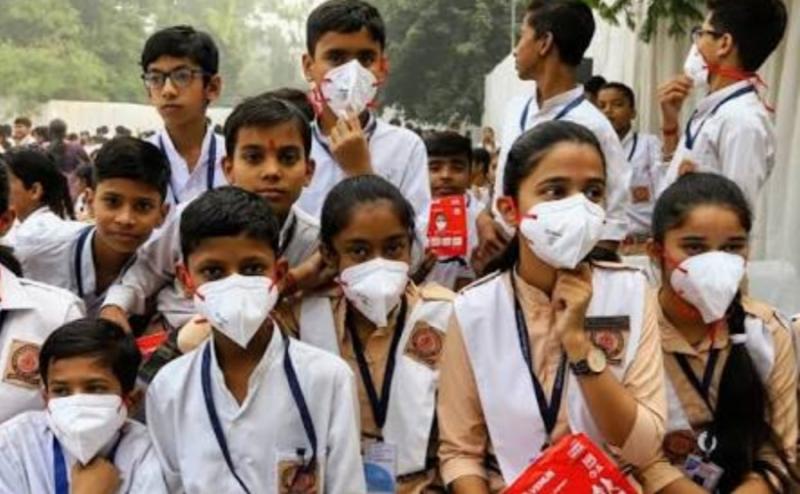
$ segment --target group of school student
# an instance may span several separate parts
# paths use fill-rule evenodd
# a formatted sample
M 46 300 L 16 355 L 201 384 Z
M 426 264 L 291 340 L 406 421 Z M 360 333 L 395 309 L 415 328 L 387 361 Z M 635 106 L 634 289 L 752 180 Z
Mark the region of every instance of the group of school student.
M 663 143 L 633 131 L 634 96 L 623 84 L 609 84 L 599 92 L 600 111 L 586 99 L 574 76 L 595 29 L 591 11 L 581 0 L 533 0 L 525 13 L 515 54 L 520 77 L 537 82 L 533 96 L 510 104 L 496 171 L 474 184 L 474 160 L 485 172 L 488 154 L 472 152 L 469 140 L 448 132 L 421 137 L 377 118 L 370 105 L 387 75 L 385 26 L 377 9 L 362 0 L 326 0 L 307 19 L 307 50 L 301 59 L 311 92 L 282 89 L 247 98 L 232 111 L 220 136 L 211 129 L 205 112 L 222 90 L 217 47 L 209 35 L 184 25 L 159 30 L 147 40 L 141 55 L 142 81 L 165 126 L 148 140 L 114 137 L 97 152 L 86 200 L 93 222 L 69 221 L 65 179 L 47 155 L 33 150 L 10 151 L 0 167 L 0 234 L 13 230 L 0 254 L 0 493 L 436 493 L 499 493 L 553 445 L 570 434 L 583 433 L 608 454 L 636 487 L 647 493 L 788 493 L 796 481 L 798 366 L 790 322 L 769 305 L 748 297 L 744 280 L 755 198 L 772 165 L 775 145 L 771 124 L 753 81 L 757 69 L 778 45 L 786 25 L 786 9 L 780 0 L 710 0 L 684 74 L 660 89 Z M 470 257 L 459 262 L 437 259 L 426 246 L 425 234 L 431 200 L 466 195 Z M 635 243 L 649 255 L 660 284 L 620 261 L 619 253 Z M 677 127 L 683 100 L 698 90 L 706 94 L 684 129 Z M 135 338 L 167 335 L 153 355 L 144 359 Z

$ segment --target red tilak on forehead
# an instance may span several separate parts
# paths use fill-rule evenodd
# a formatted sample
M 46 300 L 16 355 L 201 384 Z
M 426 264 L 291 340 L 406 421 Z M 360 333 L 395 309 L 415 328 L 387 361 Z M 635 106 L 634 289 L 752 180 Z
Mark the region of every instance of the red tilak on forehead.
M 268 151 L 272 152 L 276 152 L 278 148 L 278 147 L 274 140 L 270 139 L 268 143 Z

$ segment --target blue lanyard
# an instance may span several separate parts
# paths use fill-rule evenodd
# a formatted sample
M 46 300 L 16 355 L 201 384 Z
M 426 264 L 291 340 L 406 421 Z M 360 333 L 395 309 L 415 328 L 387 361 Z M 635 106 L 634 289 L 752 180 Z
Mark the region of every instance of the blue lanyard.
M 685 138 L 686 146 L 689 150 L 693 149 L 696 139 L 701 132 L 708 119 L 715 115 L 720 108 L 729 102 L 740 97 L 752 92 L 755 92 L 755 88 L 751 85 L 740 89 L 730 95 L 724 99 L 714 107 L 709 116 L 704 119 L 693 136 L 691 132 L 691 127 L 698 113 L 697 110 L 693 113 L 685 128 Z
M 82 257 L 86 242 L 90 234 L 94 230 L 94 226 L 88 226 L 81 231 L 78 237 L 73 262 L 74 270 L 74 274 L 76 281 L 78 296 L 82 299 L 85 297 L 84 290 L 82 268 Z
M 332 161 L 337 162 L 329 147 L 324 141 L 321 135 L 317 122 L 313 122 L 311 126 L 313 138 L 323 149 Z M 368 124 L 364 131 L 367 136 L 368 145 L 370 143 L 377 126 L 377 119 L 374 116 Z
M 70 490 L 66 464 L 62 447 L 54 435 L 52 448 L 53 450 L 54 472 L 55 494 L 69 494 Z M 122 439 L 122 434 L 121 432 L 107 458 L 113 463 L 118 449 Z
M 214 188 L 216 157 L 216 135 L 212 133 L 207 158 L 207 190 L 210 190 Z M 169 188 L 175 204 L 178 205 L 180 201 L 177 195 L 176 189 L 172 181 L 172 173 L 170 173 Z M 164 145 L 163 137 L 159 135 L 159 144 L 163 155 L 167 156 Z
M 203 351 L 201 365 L 201 381 L 205 404 L 211 423 L 213 431 L 228 468 L 244 492 L 250 494 L 250 490 L 235 470 L 229 449 L 215 405 L 211 386 L 210 361 L 210 346 L 207 345 Z M 284 359 L 283 364 L 291 394 L 300 414 L 304 429 L 312 449 L 312 457 L 304 468 L 311 469 L 316 468 L 317 452 L 317 438 L 315 428 L 289 353 L 290 339 L 284 335 Z M 274 330 L 278 330 L 277 326 Z
M 577 107 L 585 100 L 585 96 L 581 95 L 573 100 L 562 109 L 553 119 L 555 121 L 561 120 Z M 520 120 L 520 130 L 523 134 L 526 130 L 526 125 L 529 115 L 530 105 L 533 101 L 533 97 L 531 97 L 526 104 Z
M 638 133 L 634 133 L 633 140 L 633 145 L 628 157 L 628 161 L 631 162 L 636 152 L 638 144 Z

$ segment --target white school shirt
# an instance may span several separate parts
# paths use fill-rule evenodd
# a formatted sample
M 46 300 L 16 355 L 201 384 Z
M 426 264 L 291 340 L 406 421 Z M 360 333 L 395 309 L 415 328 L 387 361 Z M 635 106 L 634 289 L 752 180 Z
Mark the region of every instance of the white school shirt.
M 47 411 L 31 411 L 20 415 L 0 425 L 0 492 L 20 494 L 38 494 L 55 492 L 53 449 L 53 435 L 48 424 Z M 152 448 L 146 427 L 129 419 L 123 427 L 123 433 L 112 462 L 120 472 L 121 484 L 118 494 L 154 494 L 167 493 L 159 463 Z M 68 478 L 71 485 L 71 469 L 77 460 L 62 446 Z M 103 453 L 109 454 L 118 436 L 115 436 L 114 441 L 104 448 Z
M 61 233 L 38 239 L 34 242 L 18 242 L 14 253 L 22 264 L 25 276 L 30 279 L 68 290 L 82 299 L 88 317 L 96 317 L 99 311 L 106 293 L 96 293 L 96 277 L 94 255 L 92 245 L 96 231 L 94 226 L 79 222 L 80 229 Z
M 606 194 L 606 210 L 607 218 L 602 239 L 607 240 L 622 241 L 628 232 L 626 211 L 630 202 L 629 187 L 631 171 L 618 136 L 608 120 L 592 103 L 585 99 L 562 116 L 559 120 L 570 121 L 584 126 L 593 133 L 600 143 L 606 162 L 607 189 Z M 503 184 L 505 169 L 509 151 L 517 139 L 523 133 L 542 123 L 554 120 L 562 112 L 584 95 L 584 90 L 581 85 L 574 89 L 556 96 L 544 102 L 539 108 L 536 97 L 519 97 L 512 99 L 507 108 L 500 156 L 496 174 L 494 200 L 503 196 Z
M 39 242 L 43 239 L 57 235 L 68 234 L 79 230 L 86 224 L 74 221 L 62 219 L 46 206 L 42 206 L 31 213 L 25 220 L 20 222 L 14 229 L 13 241 L 6 244 L 15 248 L 21 244 L 35 244 Z M 23 270 L 26 268 L 23 262 Z
M 164 152 L 170 164 L 171 173 L 169 186 L 167 192 L 167 202 L 174 205 L 192 200 L 208 190 L 228 184 L 222 168 L 222 161 L 226 154 L 224 137 L 214 133 L 212 125 L 208 125 L 196 167 L 190 173 L 189 168 L 185 160 L 177 151 L 166 129 L 161 130 L 147 140 Z M 209 154 L 212 139 L 215 140 L 214 166 L 213 179 L 209 188 Z
M 185 210 L 189 203 L 182 203 L 176 209 L 175 214 L 170 215 L 162 227 L 154 231 L 149 240 L 138 249 L 136 259 L 115 284 L 108 288 L 103 305 L 117 305 L 132 315 L 144 313 L 147 299 L 157 294 L 157 311 L 166 317 L 169 324 L 175 328 L 181 327 L 197 313 L 192 299 L 185 296 L 183 289 L 176 280 L 176 266 L 183 263 L 181 248 L 180 229 L 181 219 Z M 319 224 L 317 220 L 298 208 L 295 203 L 282 228 L 279 244 L 290 267 L 294 267 L 306 260 L 315 252 L 318 246 Z
M 211 347 L 210 379 L 214 403 L 236 473 L 253 494 L 277 493 L 277 469 L 279 461 L 298 459 L 298 449 L 303 449 L 307 460 L 311 455 L 311 448 L 283 368 L 285 341 L 277 325 L 264 355 L 250 377 L 246 399 L 240 407 L 227 387 L 214 350 L 213 337 L 196 350 L 171 362 L 157 374 L 149 388 L 146 401 L 148 426 L 170 493 L 239 493 L 243 491 L 227 465 L 211 425 L 201 384 L 201 361 L 205 349 Z M 289 353 L 317 435 L 320 494 L 360 494 L 366 492 L 360 449 L 354 376 L 344 360 L 291 338 Z
M 472 268 L 470 263 L 473 251 L 479 244 L 476 221 L 478 217 L 486 208 L 486 204 L 476 199 L 474 195 L 468 192 L 466 195 L 467 217 L 467 256 L 462 259 L 463 263 L 455 260 L 450 260 L 436 263 L 424 281 L 436 283 L 453 291 L 459 279 L 475 280 L 476 274 Z M 427 235 L 430 218 L 430 206 L 417 218 L 417 236 L 427 245 L 428 239 Z
M 374 173 L 384 178 L 397 187 L 418 213 L 429 205 L 431 198 L 429 181 L 427 153 L 422 139 L 414 133 L 406 129 L 389 124 L 377 118 L 372 117 L 365 130 L 368 136 L 370 159 Z M 347 177 L 330 152 L 328 139 L 314 125 L 313 132 L 314 136 L 311 155 L 316 165 L 311 183 L 303 192 L 298 201 L 299 207 L 316 218 L 320 218 L 324 201 L 331 189 Z
M 44 404 L 41 393 L 38 365 L 38 353 L 46 338 L 55 330 L 67 322 L 83 317 L 84 311 L 82 302 L 68 291 L 19 277 L 0 265 L 0 316 L 3 320 L 0 329 L 0 369 L 2 373 L 0 384 L 0 424 L 22 412 L 43 408 Z
M 742 81 L 706 96 L 698 105 L 695 113 L 681 130 L 681 139 L 663 180 L 661 192 L 677 180 L 681 172 L 681 165 L 688 160 L 695 164 L 694 171 L 720 174 L 734 181 L 743 191 L 753 208 L 758 204 L 758 194 L 771 173 L 775 163 L 776 141 L 774 127 L 767 111 L 756 91 L 742 93 L 753 85 L 748 81 Z M 692 136 L 694 141 L 691 147 L 688 136 Z
M 629 233 L 636 235 L 648 235 L 651 230 L 651 222 L 656 196 L 662 175 L 662 146 L 660 140 L 654 135 L 630 130 L 622 140 L 623 149 L 632 171 L 630 185 L 630 193 L 631 201 L 627 211 Z M 637 192 L 642 193 L 646 190 L 646 196 L 637 197 Z

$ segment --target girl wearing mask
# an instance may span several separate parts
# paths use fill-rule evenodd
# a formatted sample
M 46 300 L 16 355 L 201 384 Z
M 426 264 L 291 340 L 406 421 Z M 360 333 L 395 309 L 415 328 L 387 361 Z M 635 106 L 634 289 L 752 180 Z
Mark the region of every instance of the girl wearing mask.
M 797 371 L 789 325 L 778 316 L 775 309 L 742 295 L 740 286 L 744 277 L 752 213 L 740 188 L 726 177 L 699 173 L 684 176 L 663 193 L 656 205 L 653 220 L 653 241 L 649 248 L 650 257 L 660 268 L 664 284 L 659 293 L 660 310 L 659 317 L 669 410 L 662 460 L 641 473 L 647 492 L 676 493 L 729 492 L 744 493 L 789 492 L 787 463 L 794 464 L 798 429 L 796 393 Z
M 570 433 L 584 433 L 623 464 L 648 465 L 657 455 L 666 413 L 662 364 L 659 349 L 655 296 L 647 293 L 645 277 L 637 271 L 620 265 L 591 261 L 591 252 L 601 235 L 605 216 L 606 176 L 603 154 L 595 137 L 586 128 L 570 122 L 556 121 L 542 124 L 520 137 L 511 148 L 498 209 L 518 233 L 497 265 L 499 272 L 473 284 L 457 297 L 443 353 L 438 411 L 441 440 L 440 455 L 442 476 L 454 494 L 495 493 L 513 482 L 547 447 Z
M 434 420 L 440 355 L 452 309 L 452 292 L 438 286 L 418 287 L 408 279 L 414 233 L 414 210 L 398 189 L 379 176 L 369 175 L 347 179 L 333 188 L 323 206 L 320 235 L 323 255 L 328 265 L 336 268 L 338 284 L 335 288 L 308 296 L 295 309 L 299 338 L 341 356 L 350 365 L 358 381 L 362 443 L 369 492 L 423 493 L 437 482 L 438 474 L 435 464 L 437 436 Z M 396 486 L 382 484 L 378 467 L 383 467 L 396 482 Z M 396 469 L 386 465 L 396 462 Z

